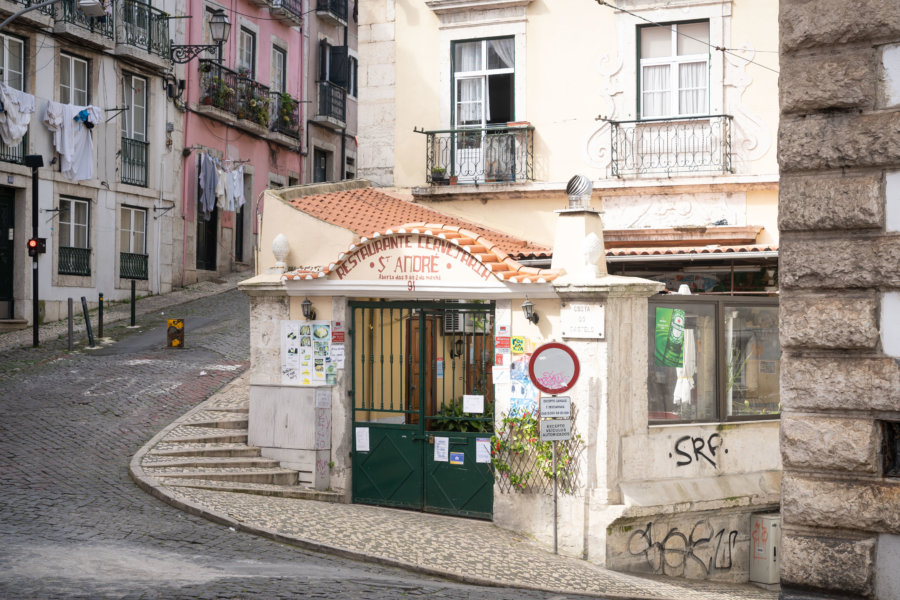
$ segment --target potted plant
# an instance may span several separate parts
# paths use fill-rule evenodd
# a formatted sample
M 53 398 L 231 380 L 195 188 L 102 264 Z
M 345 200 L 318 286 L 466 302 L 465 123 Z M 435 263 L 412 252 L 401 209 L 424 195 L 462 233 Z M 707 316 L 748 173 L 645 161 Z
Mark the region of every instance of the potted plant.
M 443 167 L 437 166 L 432 168 L 431 173 L 431 183 L 438 185 L 447 185 L 446 173 L 446 169 Z

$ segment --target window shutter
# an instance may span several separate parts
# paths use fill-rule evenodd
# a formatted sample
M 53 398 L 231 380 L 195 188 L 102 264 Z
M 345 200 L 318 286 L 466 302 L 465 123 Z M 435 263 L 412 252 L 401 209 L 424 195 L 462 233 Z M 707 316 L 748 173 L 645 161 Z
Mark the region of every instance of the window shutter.
M 326 40 L 321 40 L 319 44 L 319 81 L 329 81 L 329 67 L 328 69 L 330 50 L 331 47 Z
M 329 79 L 334 84 L 342 87 L 346 87 L 348 82 L 348 72 L 349 68 L 348 57 L 348 46 L 336 46 L 331 48 L 331 59 Z

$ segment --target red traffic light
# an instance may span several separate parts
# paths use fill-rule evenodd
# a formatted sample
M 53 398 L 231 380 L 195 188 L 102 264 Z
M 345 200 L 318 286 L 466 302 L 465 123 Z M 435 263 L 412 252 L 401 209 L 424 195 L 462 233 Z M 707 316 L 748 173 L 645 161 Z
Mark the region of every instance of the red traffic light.
M 45 238 L 30 238 L 27 243 L 28 253 L 29 257 L 35 257 L 39 254 L 45 252 L 46 244 Z

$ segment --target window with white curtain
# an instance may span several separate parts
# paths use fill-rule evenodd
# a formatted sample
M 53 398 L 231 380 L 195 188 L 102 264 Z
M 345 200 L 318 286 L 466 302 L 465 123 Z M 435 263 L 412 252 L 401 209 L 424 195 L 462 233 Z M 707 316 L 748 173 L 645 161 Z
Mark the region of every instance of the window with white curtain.
M 120 214 L 120 252 L 138 254 L 146 254 L 146 234 L 147 210 L 133 207 L 122 206 Z
M 89 72 L 88 61 L 68 54 L 60 53 L 60 102 L 64 104 L 73 104 L 79 106 L 85 106 L 89 103 L 88 84 Z
M 122 117 L 123 137 L 143 142 L 147 141 L 147 79 L 135 75 L 126 74 L 123 80 L 123 104 L 129 109 L 124 111 Z
M 21 39 L 5 35 L 0 34 L 0 81 L 2 81 L 14 89 L 24 91 L 24 43 Z
M 75 198 L 59 198 L 59 247 L 89 248 L 89 229 L 90 207 L 89 201 Z
M 514 37 L 455 42 L 453 48 L 453 59 L 455 122 L 457 127 L 483 127 L 490 124 L 499 124 L 514 120 Z
M 709 21 L 640 26 L 638 30 L 640 64 L 639 87 L 639 113 L 642 119 L 704 115 L 708 113 L 709 88 L 708 84 L 709 66 Z

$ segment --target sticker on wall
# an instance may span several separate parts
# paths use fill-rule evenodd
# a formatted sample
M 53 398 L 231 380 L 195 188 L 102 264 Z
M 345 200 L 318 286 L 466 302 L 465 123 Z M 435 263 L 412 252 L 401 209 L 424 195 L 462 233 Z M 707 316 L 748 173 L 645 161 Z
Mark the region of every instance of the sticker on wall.
M 511 338 L 511 349 L 513 354 L 523 354 L 525 351 L 525 347 L 526 345 L 524 336 L 515 336 Z
M 510 372 L 510 385 L 511 389 L 509 417 L 520 417 L 527 413 L 534 414 L 537 408 L 539 393 L 537 389 L 530 380 L 528 369 L 531 354 L 520 354 L 513 359 Z
M 465 456 L 463 452 L 451 452 L 449 456 L 450 460 L 449 461 L 451 465 L 464 465 L 464 456 Z

